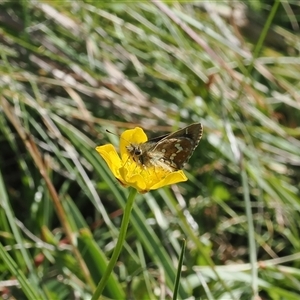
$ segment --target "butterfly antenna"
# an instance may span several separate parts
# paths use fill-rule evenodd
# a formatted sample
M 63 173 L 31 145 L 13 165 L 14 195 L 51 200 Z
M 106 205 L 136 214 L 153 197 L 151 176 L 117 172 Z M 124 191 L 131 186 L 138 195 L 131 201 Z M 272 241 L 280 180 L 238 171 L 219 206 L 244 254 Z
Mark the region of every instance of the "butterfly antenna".
M 123 140 L 127 142 L 128 144 L 132 144 L 127 140 L 122 137 L 122 136 L 115 133 L 107 129 L 106 128 L 106 132 L 113 135 L 117 136 L 118 138 Z
M 106 128 L 106 132 L 114 135 L 119 137 L 119 135 L 107 129 Z

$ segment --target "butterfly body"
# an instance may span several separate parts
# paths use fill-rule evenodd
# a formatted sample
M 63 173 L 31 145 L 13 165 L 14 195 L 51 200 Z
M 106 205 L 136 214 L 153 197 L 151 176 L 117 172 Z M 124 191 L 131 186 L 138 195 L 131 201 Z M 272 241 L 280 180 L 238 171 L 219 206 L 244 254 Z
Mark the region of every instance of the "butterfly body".
M 131 144 L 126 148 L 129 154 L 135 162 L 147 168 L 152 166 L 161 168 L 169 172 L 180 170 L 189 159 L 197 146 L 202 136 L 203 127 L 202 127 L 201 123 L 194 123 L 184 128 L 169 134 L 148 140 L 147 142 L 139 144 Z

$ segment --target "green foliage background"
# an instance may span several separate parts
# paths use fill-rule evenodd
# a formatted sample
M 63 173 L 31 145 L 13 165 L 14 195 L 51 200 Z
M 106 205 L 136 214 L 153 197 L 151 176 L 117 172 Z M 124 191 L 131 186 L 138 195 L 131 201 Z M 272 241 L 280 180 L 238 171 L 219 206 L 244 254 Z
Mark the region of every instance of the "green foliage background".
M 100 1 L 2 1 L 0 7 L 0 89 L 0 167 L 0 292 L 3 299 L 90 299 L 106 267 L 116 242 L 128 191 L 120 186 L 94 149 L 96 145 L 111 143 L 118 146 L 118 137 L 106 133 L 107 128 L 118 135 L 125 129 L 141 125 L 150 137 L 172 131 L 199 120 L 204 126 L 203 138 L 185 170 L 190 181 L 138 196 L 132 214 L 124 248 L 103 295 L 103 299 L 171 299 L 183 237 L 187 240 L 184 262 L 178 297 L 184 299 L 297 299 L 300 294 L 299 274 L 300 242 L 299 236 L 300 204 L 299 184 L 300 146 L 300 114 L 299 1 L 203 2 L 121 2 L 107 3 Z

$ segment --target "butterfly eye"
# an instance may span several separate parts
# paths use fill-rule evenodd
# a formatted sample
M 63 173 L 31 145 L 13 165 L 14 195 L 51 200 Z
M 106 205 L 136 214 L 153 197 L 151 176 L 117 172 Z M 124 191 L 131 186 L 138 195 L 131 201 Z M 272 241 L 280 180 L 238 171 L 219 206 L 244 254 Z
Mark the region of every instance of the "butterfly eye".
M 141 149 L 137 148 L 135 148 L 134 153 L 134 154 L 138 156 L 142 154 L 142 153 Z

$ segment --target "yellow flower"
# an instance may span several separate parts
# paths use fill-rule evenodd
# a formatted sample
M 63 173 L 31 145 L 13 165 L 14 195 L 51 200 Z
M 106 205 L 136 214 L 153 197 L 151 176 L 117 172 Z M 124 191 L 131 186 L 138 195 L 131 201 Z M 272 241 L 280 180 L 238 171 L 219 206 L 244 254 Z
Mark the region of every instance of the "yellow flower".
M 135 162 L 129 153 L 126 147 L 132 145 L 136 145 L 144 143 L 149 139 L 141 128 L 137 127 L 135 129 L 127 130 L 121 134 L 120 141 L 120 150 L 121 158 L 112 144 L 96 147 L 96 151 L 101 155 L 116 178 L 123 186 L 130 186 L 136 188 L 140 193 L 144 193 L 168 185 L 188 180 L 187 178 L 182 170 L 172 172 L 161 167 L 157 166 L 143 166 L 142 164 Z

